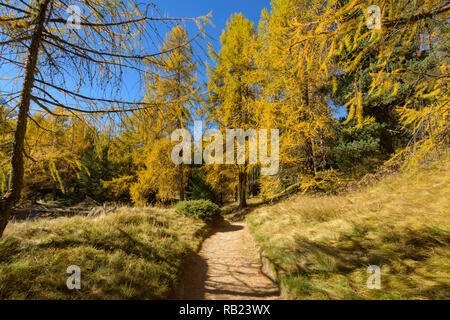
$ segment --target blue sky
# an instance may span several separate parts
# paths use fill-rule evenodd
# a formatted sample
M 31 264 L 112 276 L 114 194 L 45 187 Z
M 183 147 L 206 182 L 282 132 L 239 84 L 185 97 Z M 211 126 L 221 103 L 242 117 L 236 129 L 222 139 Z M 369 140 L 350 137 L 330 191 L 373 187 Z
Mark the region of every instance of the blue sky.
M 208 34 L 214 37 L 218 42 L 222 30 L 226 27 L 226 22 L 232 13 L 241 13 L 256 24 L 258 23 L 262 9 L 270 7 L 270 0 L 152 0 L 157 5 L 158 5 L 162 12 L 168 16 L 173 17 L 193 17 L 202 16 L 212 12 L 212 22 L 216 28 L 210 27 L 207 30 Z M 216 43 L 214 47 L 219 48 L 218 43 Z
M 206 15 L 211 12 L 212 14 L 211 21 L 214 26 L 208 25 L 205 31 L 211 39 L 207 39 L 213 46 L 216 51 L 220 49 L 220 36 L 226 25 L 227 21 L 233 13 L 242 13 L 245 17 L 254 22 L 256 27 L 260 18 L 261 12 L 264 8 L 270 8 L 270 0 L 153 0 L 153 3 L 157 5 L 160 11 L 164 16 L 171 17 L 197 17 Z M 187 29 L 192 37 L 199 31 L 194 22 L 185 22 L 184 25 Z M 199 80 L 206 81 L 206 68 L 200 65 L 199 70 Z M 209 57 L 203 54 L 202 50 L 197 48 L 196 52 L 200 55 L 201 62 L 206 62 Z M 151 48 L 149 53 L 153 52 L 157 48 Z M 134 89 L 130 88 L 132 91 L 136 90 L 136 86 L 133 86 Z M 206 50 L 206 43 L 204 47 Z

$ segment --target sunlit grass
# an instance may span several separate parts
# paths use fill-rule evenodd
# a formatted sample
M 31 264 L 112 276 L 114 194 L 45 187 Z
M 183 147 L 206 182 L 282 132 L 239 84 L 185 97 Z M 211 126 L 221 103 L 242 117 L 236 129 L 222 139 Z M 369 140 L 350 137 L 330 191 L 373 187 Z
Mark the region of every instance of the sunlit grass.
M 449 162 L 447 158 L 430 167 L 391 176 L 371 187 L 345 196 L 296 196 L 272 206 L 261 207 L 248 217 L 251 232 L 278 269 L 283 297 L 295 299 L 450 299 L 450 186 Z M 369 265 L 381 266 L 381 290 L 369 290 L 366 285 L 369 276 L 366 272 Z
M 44 219 L 33 222 L 10 223 L 0 243 L 0 299 L 159 299 L 166 298 L 173 292 L 179 279 L 181 266 L 186 256 L 197 250 L 206 230 L 205 224 L 201 221 L 190 219 L 171 210 L 122 208 L 113 213 L 96 217 L 84 217 L 60 218 L 52 220 Z M 65 271 L 69 265 L 78 265 L 81 269 L 81 290 L 69 290 L 66 285 L 66 281 L 69 276 Z

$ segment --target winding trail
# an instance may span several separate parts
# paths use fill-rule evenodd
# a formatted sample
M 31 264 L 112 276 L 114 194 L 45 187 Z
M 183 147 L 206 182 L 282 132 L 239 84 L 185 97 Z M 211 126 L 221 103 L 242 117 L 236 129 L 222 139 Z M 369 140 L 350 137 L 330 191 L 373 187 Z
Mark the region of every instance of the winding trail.
M 270 300 L 279 298 L 279 291 L 277 286 L 267 277 L 261 273 L 261 265 L 257 251 L 253 244 L 245 224 L 241 223 L 234 223 L 218 227 L 212 235 L 205 240 L 199 253 L 188 264 L 184 276 L 184 282 L 180 293 L 182 298 L 188 300 Z

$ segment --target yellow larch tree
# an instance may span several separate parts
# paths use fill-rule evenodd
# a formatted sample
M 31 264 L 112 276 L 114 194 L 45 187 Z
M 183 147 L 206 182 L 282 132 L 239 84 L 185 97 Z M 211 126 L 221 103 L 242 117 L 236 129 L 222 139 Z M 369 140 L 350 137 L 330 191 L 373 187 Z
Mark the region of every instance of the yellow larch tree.
M 410 130 L 412 138 L 407 147 L 399 151 L 397 155 L 407 152 L 410 156 L 408 163 L 413 164 L 447 141 L 449 128 L 448 121 L 448 80 L 449 76 L 448 39 L 448 14 L 450 7 L 449 1 L 427 0 L 381 0 L 368 2 L 357 0 L 346 1 L 332 0 L 323 4 L 316 19 L 309 21 L 292 20 L 290 27 L 294 30 L 290 42 L 292 48 L 314 48 L 318 42 L 322 47 L 329 48 L 327 55 L 317 56 L 316 63 L 323 65 L 337 57 L 342 56 L 333 67 L 334 73 L 324 67 L 320 69 L 319 76 L 332 82 L 335 73 L 354 74 L 358 75 L 362 63 L 375 54 L 376 58 L 371 62 L 370 86 L 369 97 L 397 94 L 399 87 L 407 81 L 411 88 L 405 96 L 403 104 L 396 108 L 405 129 Z M 354 88 L 347 97 L 347 105 L 349 109 L 348 121 L 357 118 L 359 125 L 364 125 L 362 93 L 356 76 Z M 416 55 L 427 55 L 422 66 L 400 63 L 408 60 L 411 53 L 408 49 L 412 43 L 418 44 Z M 303 66 L 303 56 L 296 61 L 299 66 Z M 401 65 L 394 70 L 396 64 Z
M 292 25 L 295 21 L 310 22 L 318 17 L 316 9 L 320 1 L 290 0 L 273 0 L 271 11 L 263 10 L 259 27 L 258 38 L 259 48 L 257 58 L 258 68 L 256 72 L 258 81 L 262 90 L 257 103 L 260 117 L 259 122 L 263 127 L 280 129 L 280 173 L 274 177 L 262 177 L 263 193 L 272 194 L 280 191 L 288 186 L 302 181 L 306 182 L 315 177 L 324 167 L 325 150 L 324 141 L 331 133 L 331 127 L 333 123 L 332 112 L 327 100 L 327 95 L 322 93 L 321 89 L 326 83 L 327 79 L 321 78 L 319 70 L 327 68 L 328 64 L 319 64 L 326 49 L 320 43 L 311 41 L 309 46 L 292 43 L 293 32 Z
M 178 192 L 178 197 L 181 201 L 185 200 L 185 190 L 187 183 L 188 166 L 174 164 L 171 158 L 171 154 L 174 144 L 171 140 L 171 133 L 178 129 L 188 129 L 192 119 L 192 110 L 201 99 L 200 90 L 196 73 L 197 67 L 192 46 L 189 41 L 187 30 L 178 24 L 169 32 L 161 49 L 165 54 L 151 62 L 155 69 L 149 70 L 145 100 L 151 102 L 158 103 L 161 107 L 157 109 L 141 110 L 134 117 L 134 121 L 138 123 L 138 133 L 142 146 L 135 151 L 140 154 L 135 157 L 140 160 L 144 168 L 138 172 L 138 182 L 131 187 L 131 194 L 133 201 L 137 204 L 145 204 L 145 194 L 155 192 L 160 200 L 167 200 L 176 198 L 175 191 Z
M 221 36 L 221 48 L 218 53 L 210 52 L 214 61 L 214 65 L 208 67 L 208 74 L 209 80 L 208 84 L 209 104 L 205 111 L 210 122 L 216 125 L 221 132 L 226 132 L 226 129 L 246 130 L 257 128 L 255 109 L 255 103 L 257 91 L 252 73 L 255 67 L 256 34 L 253 23 L 248 20 L 241 14 L 233 14 L 227 24 Z M 247 177 L 250 164 L 247 158 L 244 164 L 234 164 L 234 170 L 238 178 L 239 200 L 239 208 L 246 207 Z

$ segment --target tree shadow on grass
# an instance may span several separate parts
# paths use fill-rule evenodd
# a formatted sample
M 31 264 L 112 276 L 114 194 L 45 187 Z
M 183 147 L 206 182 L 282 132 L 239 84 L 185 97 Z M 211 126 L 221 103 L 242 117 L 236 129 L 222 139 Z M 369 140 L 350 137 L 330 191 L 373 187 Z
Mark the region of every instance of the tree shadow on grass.
M 170 260 L 169 257 L 165 257 L 158 253 L 156 249 L 149 245 L 138 240 L 127 232 L 120 228 L 116 228 L 123 237 L 115 239 L 114 241 L 91 241 L 88 239 L 84 240 L 68 239 L 55 240 L 44 243 L 39 243 L 36 247 L 40 249 L 53 248 L 61 249 L 72 248 L 83 246 L 87 246 L 106 251 L 107 252 L 113 252 L 120 250 L 126 254 L 144 258 L 148 261 L 163 263 L 171 267 L 178 268 L 178 264 Z M 171 235 L 175 241 L 177 237 L 175 235 Z
M 297 188 L 301 185 L 297 183 L 287 189 L 283 192 L 279 194 L 266 199 L 261 199 L 257 202 L 253 203 L 248 203 L 246 207 L 240 210 L 237 203 L 231 205 L 226 209 L 222 210 L 222 214 L 229 216 L 229 220 L 237 222 L 244 220 L 247 215 L 259 208 L 263 206 L 270 205 L 274 205 L 283 201 L 290 197 L 298 192 Z
M 360 270 L 364 272 L 369 265 L 378 265 L 384 270 L 390 270 L 384 276 L 386 288 L 385 293 L 389 296 L 391 291 L 394 296 L 401 294 L 403 298 L 425 297 L 431 299 L 441 299 L 450 296 L 450 285 L 442 274 L 444 268 L 429 260 L 438 248 L 447 248 L 450 244 L 450 235 L 444 229 L 440 232 L 428 227 L 414 229 L 408 228 L 394 230 L 390 229 L 381 229 L 378 233 L 379 238 L 376 242 L 368 237 L 365 232 L 361 232 L 360 226 L 354 225 L 358 231 L 351 235 L 341 235 L 339 239 L 331 242 L 315 241 L 301 237 L 297 237 L 284 252 L 283 256 L 279 256 L 274 263 L 279 265 L 280 270 L 284 267 L 283 273 L 291 277 L 300 277 L 326 279 L 338 275 L 346 276 L 349 286 L 354 281 L 353 272 Z M 355 284 L 354 296 L 361 298 L 356 292 L 360 291 L 358 287 L 365 287 L 364 283 Z M 436 275 L 429 275 L 435 268 Z

